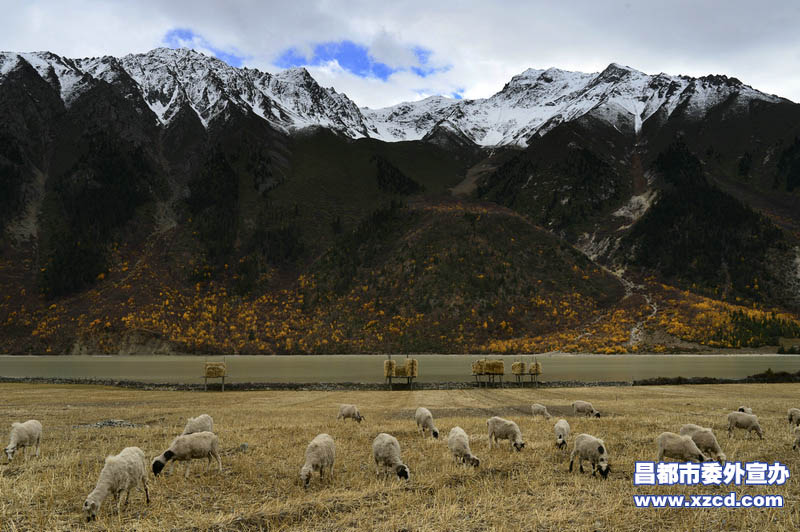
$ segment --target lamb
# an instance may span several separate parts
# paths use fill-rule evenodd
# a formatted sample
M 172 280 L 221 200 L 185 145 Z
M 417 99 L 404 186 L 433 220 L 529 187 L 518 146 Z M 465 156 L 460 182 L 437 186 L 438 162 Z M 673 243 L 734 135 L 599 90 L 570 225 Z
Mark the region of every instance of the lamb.
M 796 425 L 800 425 L 800 409 L 796 408 L 790 408 L 788 411 L 788 420 L 790 424 Z
M 359 423 L 365 419 L 360 413 L 358 409 L 355 405 L 349 404 L 342 404 L 339 409 L 339 412 L 337 416 L 337 420 L 341 419 L 345 419 L 345 420 L 349 418 L 359 422 Z
M 189 418 L 183 431 L 182 435 L 192 434 L 198 432 L 213 432 L 213 418 L 207 414 L 201 414 L 201 415 L 193 418 Z
M 181 461 L 187 461 L 187 465 L 184 477 L 188 478 L 191 465 L 189 461 L 193 459 L 208 458 L 207 469 L 210 467 L 212 456 L 218 460 L 219 471 L 223 471 L 220 456 L 218 450 L 218 437 L 212 432 L 204 431 L 191 434 L 181 435 L 175 438 L 168 449 L 154 460 L 152 464 L 152 469 L 155 476 L 157 476 L 170 460 Z
M 568 422 L 564 419 L 560 419 L 554 426 L 554 430 L 556 438 L 556 445 L 561 449 L 566 448 L 567 444 L 567 440 L 569 436 L 570 432 L 570 426 Z
M 686 424 L 680 427 L 680 435 L 690 436 L 700 450 L 712 459 L 717 461 L 722 465 L 726 460 L 726 456 L 722 451 L 715 436 L 710 428 L 703 427 L 693 424 Z
M 424 438 L 426 429 L 429 430 L 434 439 L 438 439 L 439 433 L 438 429 L 435 427 L 432 414 L 427 408 L 419 407 L 415 413 L 415 418 L 417 426 L 421 428 L 423 438 Z
M 373 440 L 373 457 L 378 468 L 378 475 L 380 475 L 380 470 L 382 466 L 385 472 L 392 470 L 396 473 L 398 477 L 407 480 L 410 478 L 410 472 L 408 467 L 402 463 L 400 446 L 398 440 L 392 435 L 385 433 L 381 433 Z
M 126 491 L 125 504 L 127 506 L 130 494 L 132 488 L 142 487 L 145 493 L 147 505 L 150 501 L 147 483 L 147 468 L 144 451 L 137 447 L 126 447 L 117 456 L 107 456 L 94 490 L 89 493 L 83 505 L 83 509 L 87 522 L 95 519 L 102 503 L 107 496 L 112 494 L 117 502 L 117 513 L 119 513 L 122 501 L 121 492 Z
M 38 420 L 32 419 L 22 423 L 13 423 L 10 434 L 8 446 L 4 449 L 10 464 L 17 450 L 21 448 L 25 448 L 24 452 L 27 456 L 27 447 L 35 447 L 35 456 L 39 458 L 40 452 L 40 443 L 42 432 L 42 425 Z
M 587 417 L 600 417 L 600 412 L 595 409 L 591 403 L 584 401 L 579 400 L 572 403 L 573 410 L 576 415 L 581 414 Z
M 490 448 L 491 449 L 494 443 L 499 443 L 499 440 L 504 439 L 509 440 L 512 447 L 518 452 L 522 450 L 525 446 L 519 427 L 515 422 L 495 416 L 487 420 Z
M 335 459 L 335 446 L 334 441 L 329 434 L 321 433 L 314 438 L 307 447 L 305 453 L 305 462 L 300 471 L 300 478 L 305 488 L 308 487 L 313 471 L 318 471 L 322 481 L 326 467 L 329 472 L 329 478 L 331 478 Z
M 574 448 L 571 454 L 570 459 L 569 471 L 572 472 L 573 466 L 573 460 L 577 455 L 578 459 L 580 472 L 584 472 L 582 464 L 583 460 L 589 460 L 593 468 L 592 476 L 596 476 L 596 472 L 599 471 L 602 478 L 606 479 L 610 471 L 608 460 L 607 448 L 602 440 L 588 434 L 580 434 L 575 439 Z
M 532 416 L 536 416 L 539 415 L 543 416 L 548 419 L 552 417 L 545 406 L 537 403 L 531 405 Z
M 731 437 L 733 433 L 734 428 L 740 428 L 745 430 L 749 433 L 754 430 L 758 435 L 760 439 L 763 439 L 763 431 L 759 424 L 757 416 L 756 415 L 735 411 L 737 412 L 731 412 L 728 416 L 728 436 Z
M 662 461 L 664 457 L 668 457 L 687 462 L 694 461 L 701 463 L 709 460 L 700 450 L 690 436 L 686 435 L 681 435 L 670 432 L 663 432 L 655 439 L 658 446 L 658 452 L 657 461 Z
M 792 447 L 793 450 L 800 448 L 800 426 L 795 426 L 792 432 L 795 438 L 795 440 Z
M 740 406 L 738 409 L 739 412 L 741 412 L 749 414 L 753 414 L 753 412 L 751 408 L 744 406 Z
M 469 444 L 469 437 L 461 427 L 457 426 L 450 430 L 448 438 L 448 446 L 451 452 L 457 461 L 477 467 L 479 467 L 480 461 L 471 451 Z

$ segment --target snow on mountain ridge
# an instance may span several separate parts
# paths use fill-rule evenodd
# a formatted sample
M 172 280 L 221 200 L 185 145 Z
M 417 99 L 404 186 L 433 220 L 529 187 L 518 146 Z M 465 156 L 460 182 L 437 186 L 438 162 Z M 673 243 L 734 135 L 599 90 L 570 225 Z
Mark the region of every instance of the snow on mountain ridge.
M 702 119 L 710 108 L 727 101 L 734 110 L 748 105 L 753 99 L 777 103 L 783 99 L 761 93 L 735 79 L 722 76 L 687 77 L 663 74 L 651 75 L 613 62 L 600 73 L 571 72 L 552 67 L 544 70 L 530 68 L 512 77 L 499 92 L 485 99 L 461 100 L 436 96 L 379 109 L 359 108 L 345 95 L 319 85 L 305 68 L 293 68 L 273 74 L 254 69 L 233 67 L 220 60 L 189 49 L 157 48 L 146 53 L 114 57 L 67 59 L 48 52 L 18 53 L 0 51 L 0 83 L 24 61 L 31 65 L 45 81 L 58 90 L 66 108 L 101 81 L 113 85 L 142 112 L 152 111 L 159 126 L 167 127 L 182 111 L 194 113 L 206 128 L 219 119 L 226 120 L 234 108 L 246 114 L 252 113 L 285 132 L 319 125 L 353 138 L 371 137 L 386 141 L 421 140 L 440 128 L 482 146 L 514 144 L 525 146 L 534 135 L 543 135 L 559 124 L 588 114 L 606 121 L 626 134 L 638 134 L 645 122 L 657 114 L 662 121 L 678 110 L 690 119 Z

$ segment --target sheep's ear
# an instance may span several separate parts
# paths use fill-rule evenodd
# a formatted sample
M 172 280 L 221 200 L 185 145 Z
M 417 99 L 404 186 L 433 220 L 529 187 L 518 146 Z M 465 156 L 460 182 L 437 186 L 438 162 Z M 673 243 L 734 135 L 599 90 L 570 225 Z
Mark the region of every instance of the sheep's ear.
M 599 446 L 598 447 L 598 453 L 602 455 L 605 451 L 603 446 L 601 445 Z
M 163 455 L 164 457 L 167 461 L 173 458 L 175 453 L 170 450 L 166 450 Z

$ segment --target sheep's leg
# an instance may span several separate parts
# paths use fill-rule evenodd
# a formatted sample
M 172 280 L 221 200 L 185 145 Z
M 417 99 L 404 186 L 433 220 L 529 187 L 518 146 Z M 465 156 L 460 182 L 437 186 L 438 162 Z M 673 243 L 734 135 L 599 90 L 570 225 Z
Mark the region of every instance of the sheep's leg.
M 580 473 L 584 473 L 584 469 L 582 464 L 583 462 L 583 457 L 579 457 L 579 461 L 578 459 L 579 465 L 579 469 Z
M 659 462 L 663 461 L 664 451 L 664 449 L 659 448 L 659 449 L 657 457 L 657 461 L 659 461 Z
M 40 456 L 40 437 L 37 437 L 36 444 L 36 450 L 35 454 L 37 458 Z
M 130 487 L 127 491 L 126 489 L 126 496 L 124 504 L 125 507 L 127 507 L 129 503 L 130 491 Z
M 575 455 L 575 451 L 573 451 L 570 456 L 569 472 L 572 472 L 573 470 L 573 463 Z
M 187 460 L 186 463 L 186 468 L 184 477 L 187 478 L 188 478 L 190 469 L 191 467 L 191 460 Z
M 142 477 L 142 484 L 146 497 L 146 503 L 148 504 L 150 503 L 149 492 L 147 484 L 146 477 Z
M 213 456 L 217 459 L 218 463 L 218 471 L 221 472 L 222 472 L 222 468 L 221 459 L 219 454 L 217 450 L 213 451 Z

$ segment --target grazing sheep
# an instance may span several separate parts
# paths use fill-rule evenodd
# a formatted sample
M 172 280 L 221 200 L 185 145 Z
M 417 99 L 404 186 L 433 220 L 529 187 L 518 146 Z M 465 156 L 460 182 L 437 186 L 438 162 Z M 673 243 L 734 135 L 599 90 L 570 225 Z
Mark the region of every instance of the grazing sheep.
M 324 476 L 324 470 L 327 468 L 329 472 L 329 478 L 331 478 L 335 459 L 335 446 L 334 441 L 330 435 L 322 433 L 314 438 L 307 447 L 305 453 L 305 462 L 300 471 L 300 478 L 305 488 L 308 487 L 313 471 L 319 471 L 321 481 Z
M 591 403 L 584 401 L 579 400 L 572 403 L 573 410 L 576 415 L 583 415 L 587 417 L 600 417 L 600 412 L 595 409 Z
M 359 422 L 359 423 L 365 419 L 360 413 L 358 409 L 355 405 L 349 404 L 342 404 L 339 409 L 339 412 L 337 416 L 337 420 L 341 419 L 345 419 L 345 420 L 349 418 Z
M 384 468 L 384 473 L 391 469 L 396 473 L 398 477 L 407 480 L 410 478 L 410 472 L 408 467 L 402 463 L 400 446 L 398 440 L 392 435 L 385 433 L 381 433 L 373 440 L 373 456 L 380 476 L 381 468 Z
M 192 434 L 198 432 L 213 432 L 213 418 L 207 414 L 201 414 L 201 415 L 193 418 L 189 418 L 183 431 L 182 435 Z
M 608 476 L 610 469 L 608 462 L 607 448 L 603 441 L 591 435 L 585 434 L 580 434 L 575 439 L 574 448 L 571 454 L 570 459 L 569 471 L 572 472 L 574 459 L 577 454 L 580 473 L 584 472 L 582 464 L 583 460 L 589 460 L 593 468 L 592 476 L 596 476 L 598 470 L 604 480 Z
M 739 412 L 741 412 L 749 414 L 753 414 L 753 412 L 751 408 L 744 406 L 740 406 L 738 409 Z
M 561 449 L 566 448 L 568 439 L 570 432 L 570 427 L 568 422 L 564 419 L 561 419 L 555 423 L 554 430 L 556 438 L 556 445 Z
M 476 456 L 472 454 L 469 444 L 469 438 L 465 431 L 460 427 L 456 426 L 450 432 L 448 438 L 448 446 L 451 452 L 457 461 L 477 467 L 479 466 L 480 461 Z
M 493 446 L 493 443 L 499 443 L 499 440 L 508 439 L 511 445 L 516 451 L 520 451 L 525 447 L 525 443 L 522 438 L 521 432 L 518 426 L 515 422 L 495 416 L 487 420 L 488 432 L 489 436 L 490 450 Z
M 415 418 L 417 426 L 421 428 L 423 438 L 424 438 L 426 429 L 430 432 L 434 439 L 438 439 L 439 433 L 438 429 L 435 427 L 432 414 L 427 408 L 419 407 L 415 413 Z
M 121 492 L 126 491 L 125 504 L 127 506 L 131 488 L 142 487 L 145 493 L 147 505 L 150 501 L 147 483 L 147 468 L 144 451 L 137 447 L 126 447 L 117 456 L 107 456 L 94 490 L 89 493 L 83 505 L 83 509 L 87 522 L 95 519 L 104 499 L 109 495 L 113 495 L 117 503 L 117 513 L 120 513 L 120 504 L 122 503 Z
M 21 448 L 25 449 L 24 453 L 27 455 L 27 447 L 35 447 L 35 455 L 39 458 L 40 450 L 40 443 L 42 432 L 42 425 L 38 420 L 32 419 L 22 423 L 13 423 L 10 434 L 8 446 L 4 449 L 10 464 L 17 450 Z
M 795 426 L 792 432 L 795 438 L 795 440 L 792 447 L 793 450 L 800 448 L 800 426 Z
M 552 417 L 545 406 L 537 403 L 531 405 L 532 416 L 536 416 L 539 415 L 543 416 L 548 419 Z
M 788 420 L 790 424 L 796 425 L 800 425 L 800 409 L 796 408 L 790 408 L 788 411 Z
M 670 432 L 664 432 L 655 439 L 658 446 L 658 452 L 657 461 L 662 461 L 664 457 L 669 457 L 685 462 L 694 461 L 702 463 L 708 461 L 707 457 L 702 453 L 690 436 L 686 435 L 681 435 Z
M 703 427 L 693 424 L 686 424 L 680 427 L 680 434 L 686 436 L 690 436 L 700 450 L 712 459 L 717 461 L 722 465 L 726 460 L 726 456 L 722 451 L 715 436 L 710 428 Z
M 760 439 L 763 439 L 763 431 L 759 424 L 757 416 L 756 415 L 735 411 L 737 412 L 731 412 L 728 416 L 728 436 L 731 437 L 733 433 L 734 428 L 740 428 L 745 430 L 749 433 L 754 430 L 758 435 Z
M 157 476 L 170 460 L 181 461 L 187 461 L 187 465 L 184 477 L 188 478 L 191 465 L 190 460 L 195 459 L 208 458 L 207 469 L 210 467 L 212 457 L 217 459 L 219 467 L 219 471 L 222 471 L 221 459 L 218 450 L 218 437 L 212 432 L 204 431 L 191 434 L 178 436 L 173 441 L 168 449 L 154 460 L 152 464 L 152 469 L 155 476 Z

